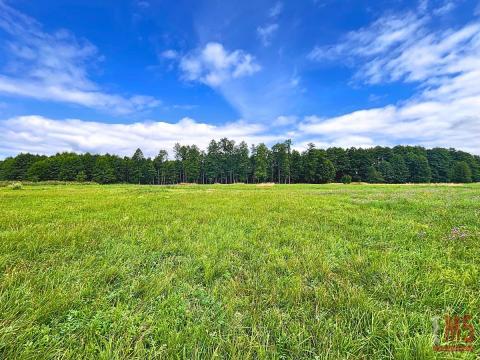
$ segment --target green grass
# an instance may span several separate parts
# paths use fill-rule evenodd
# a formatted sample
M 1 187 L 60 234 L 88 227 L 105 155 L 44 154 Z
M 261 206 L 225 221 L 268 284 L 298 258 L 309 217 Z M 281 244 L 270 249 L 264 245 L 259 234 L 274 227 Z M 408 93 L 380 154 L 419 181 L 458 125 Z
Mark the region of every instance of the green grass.
M 6 187 L 0 189 L 0 359 L 89 358 L 93 359 L 146 358 L 329 359 L 384 359 L 477 358 L 480 354 L 480 340 L 474 343 L 474 353 L 437 353 L 432 350 L 432 317 L 447 314 L 473 314 L 477 340 L 480 336 L 480 185 L 456 186 L 415 185 L 333 185 L 259 186 L 252 185 L 163 187 L 123 185 L 101 186 L 27 186 L 15 191 Z

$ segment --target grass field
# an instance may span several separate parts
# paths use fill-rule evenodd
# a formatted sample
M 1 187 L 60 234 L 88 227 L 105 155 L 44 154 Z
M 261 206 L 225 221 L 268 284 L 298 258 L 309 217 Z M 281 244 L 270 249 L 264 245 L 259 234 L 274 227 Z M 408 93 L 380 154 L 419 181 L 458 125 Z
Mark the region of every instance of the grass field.
M 418 185 L 280 185 L 259 187 L 254 185 L 179 186 L 175 187 L 112 185 L 26 186 L 19 190 L 0 187 L 0 359 L 82 358 L 103 359 L 128 358 L 239 358 L 384 359 L 477 358 L 480 354 L 480 340 L 474 341 L 474 353 L 437 353 L 432 348 L 432 317 L 439 316 L 442 333 L 444 314 L 472 315 L 477 337 L 480 338 L 480 185 L 456 186 Z

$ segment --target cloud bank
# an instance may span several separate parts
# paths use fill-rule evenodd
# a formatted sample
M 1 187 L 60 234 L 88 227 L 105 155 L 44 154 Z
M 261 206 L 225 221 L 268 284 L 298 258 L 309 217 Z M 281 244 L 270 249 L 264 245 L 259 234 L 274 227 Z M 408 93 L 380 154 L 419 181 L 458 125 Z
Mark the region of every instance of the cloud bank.
M 171 150 L 176 142 L 184 144 L 196 144 L 205 149 L 211 139 L 225 137 L 239 141 L 245 140 L 249 143 L 270 142 L 274 141 L 278 137 L 266 134 L 266 128 L 258 124 L 252 124 L 239 121 L 218 126 L 201 123 L 189 118 L 184 118 L 176 123 L 158 122 L 143 122 L 128 124 L 112 124 L 97 122 L 92 122 L 75 119 L 56 120 L 38 116 L 20 116 L 0 121 L 0 154 L 6 156 L 26 152 L 42 154 L 52 154 L 65 151 L 118 154 L 131 156 L 137 147 L 141 147 L 147 156 L 155 156 L 160 149 Z

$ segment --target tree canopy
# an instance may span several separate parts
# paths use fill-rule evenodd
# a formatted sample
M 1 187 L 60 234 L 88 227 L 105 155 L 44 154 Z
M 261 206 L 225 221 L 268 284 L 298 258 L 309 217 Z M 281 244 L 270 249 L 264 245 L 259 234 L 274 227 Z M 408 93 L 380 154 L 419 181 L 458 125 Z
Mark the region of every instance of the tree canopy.
M 44 181 L 51 180 L 108 183 L 161 184 L 174 184 L 184 182 L 204 184 L 245 182 L 246 183 L 270 182 L 283 183 L 319 183 L 355 181 L 381 183 L 480 182 L 480 157 L 462 151 L 442 148 L 427 149 L 417 146 L 376 147 L 367 149 L 357 148 L 346 149 L 335 147 L 327 149 L 317 149 L 314 144 L 309 144 L 306 150 L 301 152 L 292 148 L 292 142 L 289 140 L 275 144 L 270 148 L 263 143 L 249 147 L 245 142 L 237 143 L 224 137 L 218 141 L 212 140 L 204 151 L 195 145 L 186 145 L 176 144 L 171 158 L 165 150 L 160 149 L 157 156 L 153 158 L 145 157 L 141 149 L 137 149 L 130 158 L 107 154 L 102 155 L 92 154 L 60 153 L 50 156 L 21 153 L 14 157 L 9 157 L 0 162 L 0 180 L 15 180 Z

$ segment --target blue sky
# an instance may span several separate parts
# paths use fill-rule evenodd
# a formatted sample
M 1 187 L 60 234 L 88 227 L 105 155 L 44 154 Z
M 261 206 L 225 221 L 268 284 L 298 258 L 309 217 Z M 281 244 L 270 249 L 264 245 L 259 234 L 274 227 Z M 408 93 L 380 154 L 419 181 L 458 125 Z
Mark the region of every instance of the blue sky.
M 299 150 L 311 141 L 320 147 L 412 144 L 453 147 L 480 154 L 480 4 L 477 0 L 363 1 L 304 0 L 300 1 L 191 1 L 137 0 L 89 2 L 81 1 L 0 1 L 0 158 L 26 151 L 49 154 L 61 151 L 131 153 L 139 146 L 151 157 L 162 148 L 171 149 L 175 142 L 205 146 L 210 139 L 226 136 L 239 141 L 272 143 L 290 138 Z

